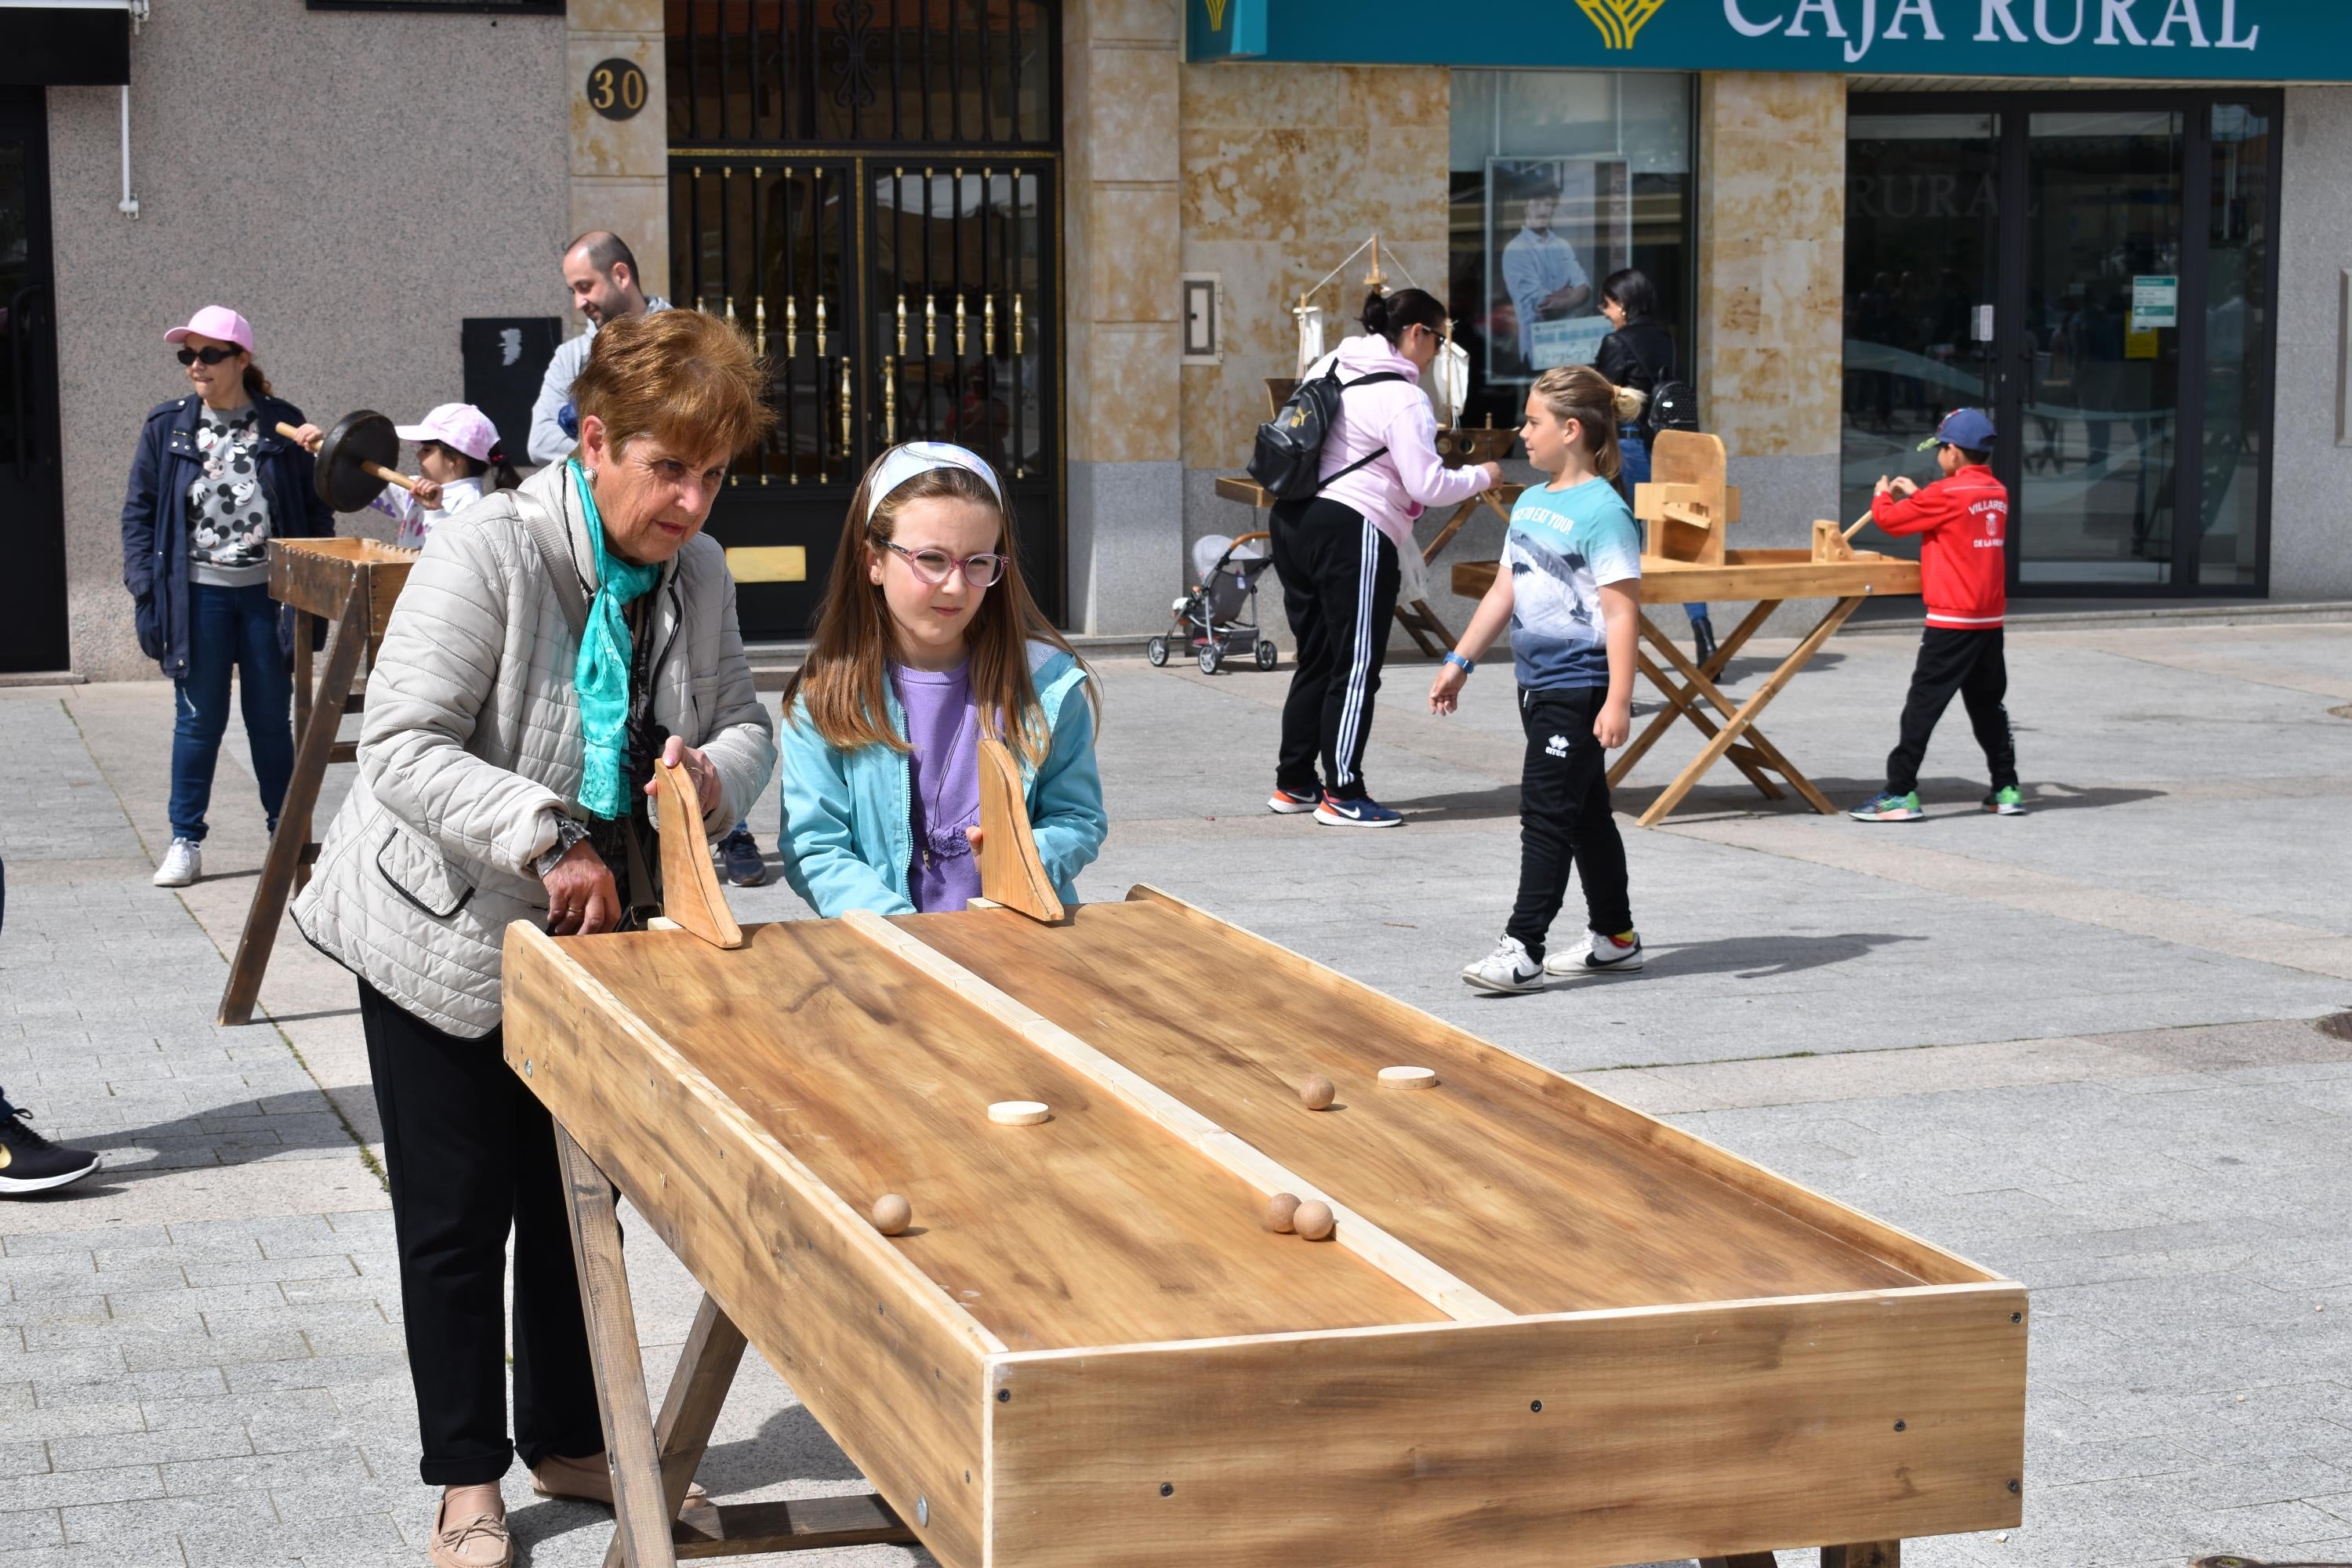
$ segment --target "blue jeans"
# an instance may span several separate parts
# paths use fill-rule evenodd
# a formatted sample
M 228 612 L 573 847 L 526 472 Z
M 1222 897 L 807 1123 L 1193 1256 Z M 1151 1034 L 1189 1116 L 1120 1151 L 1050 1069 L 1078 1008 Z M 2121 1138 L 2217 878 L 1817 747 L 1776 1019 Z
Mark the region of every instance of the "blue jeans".
M 188 674 L 178 679 L 169 812 L 173 836 L 202 841 L 219 747 L 228 721 L 231 673 L 234 668 L 262 806 L 274 831 L 292 771 L 291 673 L 278 639 L 278 608 L 263 584 L 236 589 L 191 582 L 188 588 L 191 626 Z
M 1621 457 L 1621 477 L 1624 491 L 1630 501 L 1633 485 L 1650 482 L 1652 476 L 1651 456 L 1643 437 L 1636 431 L 1621 427 L 1619 434 Z M 1684 605 L 1686 615 L 1694 625 L 1709 618 L 1707 605 L 1702 602 Z

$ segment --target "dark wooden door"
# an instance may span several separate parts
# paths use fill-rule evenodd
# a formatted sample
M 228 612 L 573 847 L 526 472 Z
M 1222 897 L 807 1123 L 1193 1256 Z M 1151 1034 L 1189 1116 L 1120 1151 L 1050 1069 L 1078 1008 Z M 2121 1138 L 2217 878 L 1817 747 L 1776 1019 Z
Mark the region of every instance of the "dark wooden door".
M 0 672 L 63 670 L 69 664 L 58 413 L 58 363 L 51 263 L 46 121 L 42 89 L 0 88 L 0 546 L 10 564 L 0 575 Z

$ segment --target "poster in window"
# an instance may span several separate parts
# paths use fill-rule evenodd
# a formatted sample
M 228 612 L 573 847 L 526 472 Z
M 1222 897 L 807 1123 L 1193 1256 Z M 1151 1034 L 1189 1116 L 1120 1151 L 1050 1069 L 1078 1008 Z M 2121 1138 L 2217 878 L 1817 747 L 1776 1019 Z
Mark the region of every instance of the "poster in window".
M 1602 158 L 1489 158 L 1486 163 L 1487 322 L 1485 374 L 1489 384 L 1526 384 L 1547 368 L 1591 363 L 1612 327 L 1599 310 L 1599 286 L 1611 273 L 1631 263 L 1630 177 L 1623 157 Z

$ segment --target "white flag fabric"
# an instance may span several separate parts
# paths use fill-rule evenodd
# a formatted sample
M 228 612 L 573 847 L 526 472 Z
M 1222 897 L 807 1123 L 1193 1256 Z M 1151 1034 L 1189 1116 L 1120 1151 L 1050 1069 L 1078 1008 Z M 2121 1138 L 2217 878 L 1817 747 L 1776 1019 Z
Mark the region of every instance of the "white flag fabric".
M 1293 311 L 1298 322 L 1299 340 L 1297 374 L 1299 379 L 1307 379 L 1310 368 L 1324 355 L 1327 315 L 1322 307 L 1311 305 Z

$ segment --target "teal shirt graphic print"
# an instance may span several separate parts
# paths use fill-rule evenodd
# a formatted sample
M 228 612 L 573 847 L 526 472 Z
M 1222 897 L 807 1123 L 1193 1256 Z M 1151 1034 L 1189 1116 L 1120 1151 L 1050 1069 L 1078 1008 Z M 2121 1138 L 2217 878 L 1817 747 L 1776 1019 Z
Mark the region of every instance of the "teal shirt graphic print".
M 1510 573 L 1513 591 L 1512 645 L 1518 684 L 1528 689 L 1574 689 L 1608 685 L 1606 627 L 1600 587 L 1640 578 L 1640 532 L 1626 505 L 1608 480 L 1596 478 L 1560 491 L 1537 486 L 1524 490 L 1513 509 L 1503 552 L 1503 569 Z

